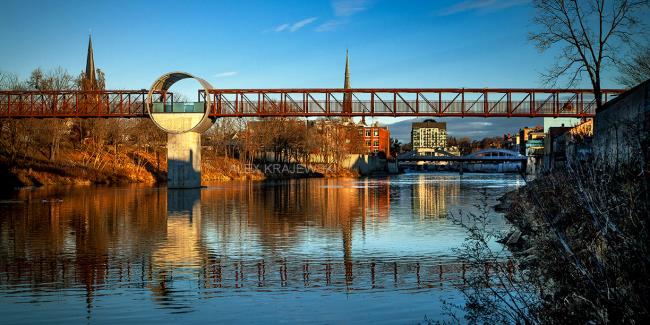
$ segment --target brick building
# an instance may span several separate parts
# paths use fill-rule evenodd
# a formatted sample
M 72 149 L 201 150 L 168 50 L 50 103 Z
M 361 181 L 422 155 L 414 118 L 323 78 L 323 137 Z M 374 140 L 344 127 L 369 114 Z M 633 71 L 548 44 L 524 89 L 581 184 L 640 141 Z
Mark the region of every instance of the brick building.
M 376 123 L 371 126 L 361 126 L 361 130 L 365 146 L 367 149 L 367 153 L 371 154 L 375 154 L 382 155 L 382 152 L 386 157 L 390 157 L 390 132 L 388 128 L 378 126 Z

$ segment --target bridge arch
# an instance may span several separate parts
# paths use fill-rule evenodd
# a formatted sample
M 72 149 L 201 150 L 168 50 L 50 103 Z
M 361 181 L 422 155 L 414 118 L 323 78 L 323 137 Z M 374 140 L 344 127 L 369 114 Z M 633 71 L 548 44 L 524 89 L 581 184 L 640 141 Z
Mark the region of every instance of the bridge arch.
M 190 104 L 191 111 L 187 112 L 185 108 L 180 112 L 173 112 L 173 102 L 172 106 L 172 112 L 165 112 L 165 95 L 173 84 L 181 80 L 190 78 L 198 81 L 206 94 L 212 87 L 207 81 L 185 72 L 178 71 L 165 74 L 156 80 L 152 85 L 147 95 L 146 102 L 147 112 L 155 125 L 167 133 L 167 164 L 168 168 L 167 179 L 168 188 L 201 188 L 201 134 L 209 129 L 214 123 L 210 116 L 212 106 L 209 95 L 204 97 L 203 110 L 197 109 L 199 103 Z M 154 94 L 163 93 L 162 110 L 154 110 Z
M 435 151 L 436 155 L 437 153 L 441 153 L 443 156 L 450 157 L 455 156 L 449 152 L 445 150 L 440 149 L 436 149 Z
M 505 149 L 492 148 L 490 149 L 485 149 L 474 152 L 465 156 L 467 158 L 491 157 L 525 157 L 518 152 Z
M 155 93 L 165 93 L 177 82 L 184 79 L 194 79 L 199 83 L 205 92 L 213 88 L 211 84 L 205 80 L 194 76 L 185 72 L 175 71 L 163 75 L 156 80 L 152 85 L 147 95 L 146 102 L 147 112 L 156 126 L 168 133 L 179 134 L 189 132 L 196 132 L 201 133 L 209 129 L 212 124 L 210 117 L 210 113 L 211 103 L 210 96 L 205 96 L 204 112 L 175 113 L 155 112 L 153 109 L 154 104 L 153 99 Z

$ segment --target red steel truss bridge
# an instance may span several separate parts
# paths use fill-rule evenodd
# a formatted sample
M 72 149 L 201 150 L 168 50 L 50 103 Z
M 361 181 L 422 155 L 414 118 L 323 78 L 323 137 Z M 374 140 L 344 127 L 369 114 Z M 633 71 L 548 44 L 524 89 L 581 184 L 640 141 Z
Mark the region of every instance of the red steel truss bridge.
M 593 91 L 589 89 L 562 89 L 444 88 L 381 88 L 337 89 L 324 88 L 320 89 L 207 89 L 198 91 L 198 103 L 204 102 L 203 109 L 208 109 L 210 117 L 350 117 L 357 116 L 380 117 L 565 117 L 585 118 L 595 116 L 596 104 Z M 22 91 L 0 90 L 0 117 L 19 118 L 113 117 L 120 118 L 140 118 L 149 116 L 146 102 L 148 89 L 136 90 L 70 91 Z M 173 94 L 169 92 L 154 92 L 154 102 L 173 103 Z M 625 90 L 617 89 L 604 89 L 603 102 L 613 99 Z

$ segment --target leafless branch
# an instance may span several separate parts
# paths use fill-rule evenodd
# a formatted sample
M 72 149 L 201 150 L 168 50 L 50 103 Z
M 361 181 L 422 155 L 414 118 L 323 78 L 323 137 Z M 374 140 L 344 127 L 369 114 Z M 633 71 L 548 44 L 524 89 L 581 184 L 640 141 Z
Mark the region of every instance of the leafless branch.
M 620 49 L 634 43 L 634 36 L 640 34 L 643 27 L 639 18 L 650 1 L 610 0 L 537 0 L 532 3 L 536 11 L 536 15 L 532 20 L 538 28 L 531 33 L 529 38 L 542 52 L 557 46 L 562 46 L 562 50 L 556 59 L 556 63 L 549 72 L 543 75 L 544 84 L 555 84 L 560 81 L 568 83 L 568 86 L 574 86 L 584 73 L 588 76 L 595 94 L 597 107 L 602 106 L 602 97 L 601 84 L 603 71 L 609 68 L 608 63 L 616 64 L 625 53 Z

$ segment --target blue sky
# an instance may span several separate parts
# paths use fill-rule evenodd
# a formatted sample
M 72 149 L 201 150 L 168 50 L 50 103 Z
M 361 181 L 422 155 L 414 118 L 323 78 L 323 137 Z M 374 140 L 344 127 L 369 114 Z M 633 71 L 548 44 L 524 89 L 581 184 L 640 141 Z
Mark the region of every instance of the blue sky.
M 61 66 L 76 75 L 84 68 L 88 33 L 92 31 L 96 66 L 106 72 L 109 89 L 147 89 L 157 77 L 166 72 L 178 70 L 190 72 L 207 80 L 217 88 L 342 87 L 345 51 L 350 50 L 351 79 L 352 87 L 541 87 L 540 74 L 550 66 L 554 56 L 553 52 L 540 54 L 527 39 L 533 13 L 530 2 L 524 0 L 404 1 L 355 0 L 303 1 L 52 1 L 4 0 L 0 22 L 0 38 L 4 46 L 0 54 L 0 70 L 26 77 L 36 66 L 48 70 Z M 609 73 L 604 80 L 604 87 L 618 86 Z M 192 88 L 191 95 L 195 85 L 180 85 L 180 90 Z
M 97 67 L 105 71 L 109 88 L 147 88 L 157 76 L 169 71 L 184 70 L 204 78 L 218 88 L 247 87 L 337 87 L 342 85 L 345 49 L 350 49 L 353 87 L 541 87 L 539 74 L 551 64 L 553 53 L 541 54 L 526 40 L 533 12 L 527 0 L 409 1 L 337 0 L 329 1 L 137 1 L 92 1 L 38 2 L 22 1 L 3 1 L 3 17 L 0 21 L 0 36 L 5 50 L 0 51 L 0 69 L 25 76 L 35 67 L 50 69 L 60 66 L 76 74 L 84 68 L 88 32 L 92 31 Z M 616 86 L 611 80 L 606 80 L 606 85 Z

